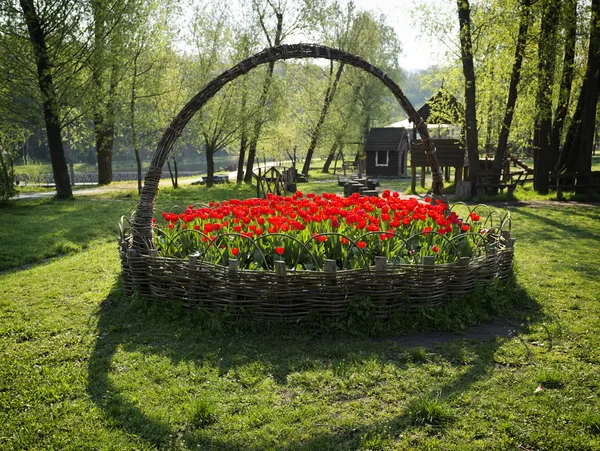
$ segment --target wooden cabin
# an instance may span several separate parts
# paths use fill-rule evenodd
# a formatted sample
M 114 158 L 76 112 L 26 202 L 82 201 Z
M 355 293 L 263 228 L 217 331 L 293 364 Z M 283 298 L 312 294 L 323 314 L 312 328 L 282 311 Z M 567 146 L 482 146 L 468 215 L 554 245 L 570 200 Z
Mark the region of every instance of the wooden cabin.
M 388 127 L 390 128 L 372 128 L 369 133 L 365 142 L 366 166 L 366 174 L 371 177 L 404 175 L 407 171 L 407 160 L 410 147 L 410 133 L 404 128 Z

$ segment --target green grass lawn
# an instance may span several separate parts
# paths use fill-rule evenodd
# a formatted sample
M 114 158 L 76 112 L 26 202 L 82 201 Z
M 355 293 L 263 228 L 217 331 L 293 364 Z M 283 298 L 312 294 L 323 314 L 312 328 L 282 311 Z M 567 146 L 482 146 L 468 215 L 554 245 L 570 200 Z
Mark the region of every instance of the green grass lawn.
M 345 329 L 343 323 L 282 326 L 249 321 L 237 326 L 223 317 L 187 312 L 122 296 L 117 249 L 118 220 L 135 202 L 135 195 L 124 190 L 95 198 L 81 197 L 69 202 L 44 199 L 14 201 L 0 208 L 0 294 L 0 449 L 114 450 L 187 449 L 277 449 L 310 450 L 459 449 L 600 450 L 600 323 L 598 251 L 600 211 L 597 207 L 551 207 L 529 206 L 510 207 L 516 244 L 516 278 L 511 284 L 451 302 L 449 307 L 411 315 L 406 321 L 374 328 Z M 464 336 L 436 345 L 405 344 L 407 335 L 434 327 L 465 332 L 473 324 L 491 324 L 513 324 L 518 331 L 510 337 L 482 340 Z M 253 195 L 253 188 L 231 184 L 208 189 L 196 186 L 160 189 L 157 208 Z M 335 183 L 317 180 L 300 188 L 304 191 L 340 190 Z M 10 270 L 25 263 L 37 263 L 29 268 Z

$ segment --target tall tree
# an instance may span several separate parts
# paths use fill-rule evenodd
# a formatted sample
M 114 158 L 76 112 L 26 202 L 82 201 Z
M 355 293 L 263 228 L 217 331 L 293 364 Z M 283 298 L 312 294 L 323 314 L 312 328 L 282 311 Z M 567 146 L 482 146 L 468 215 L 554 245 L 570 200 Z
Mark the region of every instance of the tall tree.
M 540 36 L 538 46 L 538 84 L 536 102 L 536 115 L 534 129 L 534 189 L 541 194 L 546 194 L 549 189 L 549 178 L 552 161 L 550 142 L 552 127 L 552 91 L 555 67 L 557 19 L 560 3 L 554 0 L 544 0 L 541 4 L 542 11 Z
M 210 102 L 201 109 L 199 120 L 199 128 L 204 144 L 204 148 L 207 165 L 207 178 L 206 183 L 207 187 L 213 186 L 215 169 L 214 160 L 214 155 L 217 151 L 225 149 L 235 141 L 239 135 L 240 130 L 249 117 L 243 117 L 236 93 L 237 84 L 235 82 L 229 86 L 212 98 Z
M 147 9 L 141 15 L 150 19 L 143 27 L 135 27 L 125 48 L 127 65 L 126 80 L 129 82 L 127 100 L 129 108 L 126 127 L 136 161 L 138 181 L 138 192 L 142 191 L 142 151 L 151 147 L 163 131 L 164 127 L 185 102 L 182 96 L 187 95 L 184 85 L 184 80 L 182 56 L 173 51 L 171 47 L 175 32 L 166 27 L 170 18 L 178 13 L 169 0 L 159 2 L 149 1 L 142 6 Z
M 569 172 L 578 172 L 583 175 L 591 172 L 591 158 L 594 148 L 594 138 L 596 123 L 596 113 L 600 88 L 600 0 L 592 0 L 589 33 L 587 64 L 585 75 L 580 91 L 576 109 L 567 134 L 564 146 L 561 152 L 558 164 L 558 170 Z
M 322 18 L 322 32 L 325 42 L 329 45 L 363 57 L 384 70 L 395 78 L 400 73 L 396 58 L 401 52 L 401 46 L 393 29 L 386 24 L 384 15 L 377 16 L 370 12 L 357 9 L 354 3 L 350 0 L 345 6 L 336 1 L 331 4 Z M 335 71 L 335 65 L 331 63 L 324 96 L 321 109 L 312 127 L 306 158 L 304 165 L 303 172 L 308 173 L 313 155 L 321 135 L 321 131 L 329 114 L 329 110 L 337 94 L 343 86 L 350 83 L 352 77 L 346 72 L 342 81 L 341 77 L 344 70 L 344 64 L 340 63 Z M 375 89 L 363 89 L 362 94 L 374 96 L 364 103 L 370 107 L 375 105 L 372 101 L 385 103 L 381 95 L 381 83 L 369 75 L 366 79 L 367 85 Z M 383 91 L 387 97 L 387 92 Z
M 508 139 L 518 93 L 517 88 L 520 81 L 522 63 L 526 47 L 528 30 L 531 18 L 530 8 L 531 6 L 531 0 L 523 0 L 521 5 L 519 29 L 515 51 L 515 57 L 511 75 L 505 112 L 494 159 L 494 176 L 496 184 L 500 181 L 500 177 L 502 166 L 507 154 L 507 149 Z
M 269 91 L 272 81 L 275 63 L 271 60 L 266 69 L 259 102 L 259 111 L 255 119 L 252 133 L 248 148 L 246 171 L 244 178 L 244 182 L 248 184 L 252 183 L 254 163 L 256 156 L 256 150 L 264 120 L 264 110 L 266 107 Z M 276 18 L 276 25 L 273 37 L 271 37 L 266 25 L 267 8 L 256 4 L 260 24 L 268 43 L 269 47 L 277 46 L 281 44 L 284 37 L 283 24 L 283 9 L 269 1 L 268 3 L 272 11 Z
M 46 38 L 51 31 L 49 25 L 41 20 L 33 0 L 19 0 L 35 57 L 37 72 L 37 79 L 42 99 L 42 103 L 52 169 L 58 198 L 63 199 L 73 197 L 63 145 L 60 120 L 60 111 L 56 88 L 53 77 L 53 69 L 47 45 Z
M 117 88 L 122 78 L 123 62 L 121 54 L 125 37 L 126 28 L 124 24 L 127 12 L 133 5 L 126 0 L 117 0 L 110 2 L 102 0 L 90 0 L 93 24 L 93 51 L 91 60 L 94 91 L 94 112 L 93 117 L 96 145 L 98 172 L 98 183 L 103 184 L 108 184 L 112 182 L 112 162 L 115 133 L 117 94 Z
M 565 122 L 567 117 L 575 68 L 575 55 L 577 35 L 577 0 L 563 0 L 563 11 L 561 23 L 564 30 L 564 49 L 562 65 L 562 74 L 559 89 L 558 101 L 555 112 L 550 141 L 551 163 L 552 169 L 556 169 L 558 161 L 560 146 L 560 142 Z
M 457 0 L 461 49 L 461 57 L 465 82 L 465 113 L 466 135 L 466 142 L 468 154 L 469 170 L 471 186 L 471 192 L 474 196 L 478 190 L 476 186 L 479 173 L 478 132 L 477 125 L 476 102 L 476 82 L 473 58 L 473 54 L 471 34 L 471 8 L 468 0 Z
M 338 64 L 337 72 L 335 70 L 335 76 L 333 76 L 334 68 L 334 64 L 331 60 L 330 66 L 329 77 L 331 80 L 325 94 L 322 108 L 318 119 L 313 129 L 310 140 L 302 172 L 304 174 L 308 174 L 315 149 L 330 106 L 334 98 L 344 67 L 344 63 L 342 62 Z
M 264 43 L 269 47 L 282 45 L 286 38 L 299 32 L 307 33 L 313 28 L 316 17 L 322 8 L 320 0 L 253 0 L 252 9 L 259 26 L 263 33 Z M 248 152 L 246 170 L 244 181 L 248 184 L 252 183 L 252 173 L 256 156 L 256 149 L 261 137 L 263 126 L 268 118 L 267 109 L 274 100 L 269 94 L 273 84 L 274 63 L 269 63 L 265 71 L 258 107 L 254 117 L 254 122 L 248 146 Z

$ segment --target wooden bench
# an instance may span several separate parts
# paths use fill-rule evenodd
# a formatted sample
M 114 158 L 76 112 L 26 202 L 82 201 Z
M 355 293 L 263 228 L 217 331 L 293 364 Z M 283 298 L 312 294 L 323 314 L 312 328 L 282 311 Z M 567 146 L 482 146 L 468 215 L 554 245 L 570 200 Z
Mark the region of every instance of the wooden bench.
M 229 183 L 229 175 L 214 175 L 213 178 L 213 183 Z M 207 181 L 208 177 L 202 177 L 202 179 L 205 183 Z
M 366 184 L 369 189 L 370 190 L 374 190 L 380 185 L 379 180 L 380 179 L 369 179 L 371 178 L 367 179 Z
M 361 196 L 366 196 L 379 197 L 379 194 L 377 190 L 362 189 L 360 192 Z
M 517 185 L 516 183 L 493 183 L 486 180 L 481 181 L 483 182 L 478 182 L 477 185 L 478 200 L 481 202 L 485 194 L 486 190 L 495 190 L 499 189 L 501 192 L 505 189 L 507 189 L 507 195 L 509 200 L 514 200 L 514 191 Z
M 575 173 L 551 174 L 551 183 L 550 187 L 556 189 L 557 200 L 564 200 L 563 191 L 575 191 L 584 190 L 586 198 L 591 199 L 593 195 L 594 191 L 600 190 L 600 173 L 597 171 L 587 174 Z
M 351 183 L 351 181 L 350 179 L 340 178 L 339 174 L 338 176 L 337 174 L 338 186 L 343 186 L 347 183 Z

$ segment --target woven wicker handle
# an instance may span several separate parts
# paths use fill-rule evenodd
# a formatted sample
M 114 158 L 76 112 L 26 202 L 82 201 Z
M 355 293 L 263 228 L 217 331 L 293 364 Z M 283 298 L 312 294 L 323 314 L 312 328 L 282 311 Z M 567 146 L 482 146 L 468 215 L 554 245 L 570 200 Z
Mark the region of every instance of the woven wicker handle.
M 424 143 L 425 151 L 433 176 L 433 193 L 443 195 L 443 185 L 442 176 L 435 153 L 435 148 L 431 140 L 425 123 L 396 83 L 388 77 L 386 73 L 359 57 L 337 49 L 315 44 L 293 44 L 268 48 L 240 62 L 214 79 L 188 102 L 174 119 L 162 136 L 145 177 L 144 184 L 135 217 L 131 229 L 134 248 L 141 252 L 154 249 L 152 238 L 152 219 L 155 199 L 164 164 L 174 144 L 188 123 L 198 110 L 228 83 L 258 66 L 265 63 L 288 59 L 305 58 L 322 58 L 339 61 L 362 69 L 378 78 L 390 89 L 409 118 L 414 123 Z

